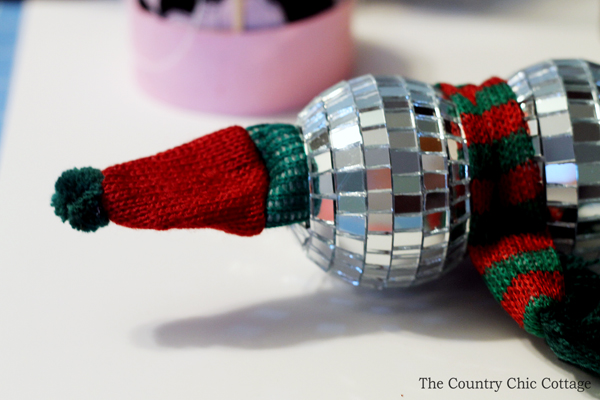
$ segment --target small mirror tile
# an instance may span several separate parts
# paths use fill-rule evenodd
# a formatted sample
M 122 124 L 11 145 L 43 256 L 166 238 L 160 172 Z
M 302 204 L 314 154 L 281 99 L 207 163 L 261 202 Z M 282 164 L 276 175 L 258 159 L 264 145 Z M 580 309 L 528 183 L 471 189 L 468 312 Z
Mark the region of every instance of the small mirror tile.
M 348 107 L 340 110 L 333 114 L 329 114 L 328 116 L 330 128 L 333 130 L 339 127 L 350 125 L 358 125 L 358 120 L 357 116 L 352 107 Z
M 362 271 L 363 264 L 364 258 L 364 248 L 361 248 L 360 253 L 355 253 L 339 248 L 338 248 L 335 255 L 337 259 L 338 259 L 345 264 L 357 267 L 357 270 Z
M 336 235 L 336 246 L 340 247 L 352 253 L 360 254 L 364 254 L 364 241 L 344 236 L 340 235 Z
M 571 132 L 571 123 L 568 112 L 561 113 L 545 116 L 539 118 L 540 129 L 542 136 L 546 137 L 562 135 Z
M 529 135 L 533 137 L 539 136 L 540 132 L 539 131 L 539 125 L 537 119 L 533 119 L 526 121 L 529 131 Z
M 429 247 L 439 245 L 447 242 L 449 238 L 449 233 L 447 232 L 445 233 L 441 233 L 423 237 L 423 247 Z
M 423 93 L 417 92 L 412 92 L 411 95 L 411 99 L 415 105 L 423 104 L 426 105 L 434 103 L 434 99 L 433 96 L 427 95 Z
M 353 171 L 346 171 L 344 172 L 340 171 L 336 172 L 336 192 L 361 192 L 365 191 L 364 180 L 364 170 L 355 170 Z
M 385 117 L 384 113 L 382 109 L 378 109 L 369 111 L 360 112 L 360 121 L 361 127 L 369 127 L 376 126 L 385 125 Z
M 365 257 L 365 262 L 366 264 L 377 265 L 387 265 L 389 266 L 391 258 L 390 254 L 368 253 L 367 253 Z
M 375 129 L 370 129 L 362 131 L 364 143 L 365 146 L 372 146 L 387 145 L 389 142 L 387 128 L 377 128 Z
M 577 175 L 578 177 L 577 165 L 574 163 L 564 163 L 562 164 L 550 164 L 545 166 L 546 178 L 546 182 L 549 184 L 577 185 Z
M 315 151 L 325 147 L 329 144 L 329 137 L 328 133 L 326 129 L 322 129 L 320 133 L 316 134 L 313 139 L 309 142 L 309 147 L 311 151 Z
M 421 192 L 421 175 L 393 175 L 393 190 L 394 194 L 419 193 Z M 445 175 L 442 176 L 445 177 Z
M 533 92 L 536 97 L 541 97 L 556 94 L 561 92 L 563 88 L 562 82 L 558 79 L 551 80 L 546 80 L 538 85 L 532 85 Z
M 429 232 L 445 228 L 447 225 L 447 211 L 441 211 L 439 212 L 432 213 L 423 216 L 424 232 Z
M 435 117 L 435 109 L 429 107 L 419 106 L 415 106 L 414 108 L 415 114 L 425 116 Z
M 341 112 L 342 115 L 353 112 L 354 106 L 354 99 L 352 95 L 347 91 L 345 95 L 337 98 L 333 101 L 325 103 L 325 107 L 328 114 L 333 115 L 337 113 Z
M 421 136 L 419 139 L 421 151 L 426 152 L 439 152 L 443 151 L 443 147 L 441 139 L 433 137 Z
M 449 136 L 447 140 L 447 144 L 449 159 L 452 160 L 459 160 L 460 158 L 459 148 L 461 147 L 461 144 L 455 140 L 450 137 Z
M 414 258 L 418 259 L 421 253 L 421 248 L 420 248 L 422 240 L 422 233 L 418 232 L 408 232 L 418 234 L 421 239 L 418 240 L 418 243 L 408 246 L 405 245 L 404 242 L 397 242 L 399 243 L 394 242 L 394 249 L 392 255 L 393 259 L 407 259 Z
M 576 223 L 578 219 L 578 210 L 575 206 L 553 205 L 548 206 L 549 216 L 549 221 L 553 222 Z
M 421 132 L 438 133 L 439 131 L 439 127 L 437 121 L 433 120 L 425 119 L 418 118 L 416 122 L 417 129 Z
M 459 115 L 458 114 L 455 107 L 453 103 L 447 100 L 444 100 L 440 101 L 439 106 L 441 113 L 443 117 L 456 117 Z
M 368 232 L 393 232 L 393 214 L 369 214 L 368 219 Z
M 577 187 L 560 186 L 556 186 L 548 185 L 546 189 L 547 199 L 548 202 L 555 202 L 567 204 L 577 204 L 578 198 L 577 191 Z
M 585 201 L 596 200 L 596 199 L 600 200 L 600 185 L 580 185 L 578 188 L 578 195 L 580 200 Z
M 583 220 L 600 219 L 600 201 L 596 202 L 583 204 L 579 206 L 579 210 L 578 215 L 579 220 Z
M 391 153 L 391 160 L 392 170 L 394 174 L 398 174 L 415 173 L 420 171 L 420 165 L 419 154 L 415 152 L 408 152 L 404 151 L 392 150 Z
M 391 263 L 392 267 L 393 266 L 396 271 L 400 269 L 410 269 L 417 268 L 419 262 L 419 258 L 417 257 L 408 257 L 404 258 L 392 258 Z
M 407 90 L 404 88 L 400 86 L 379 86 L 379 92 L 385 102 L 386 98 L 392 97 L 393 98 L 405 97 L 409 94 Z
M 576 143 L 574 146 L 574 151 L 578 164 L 592 162 L 600 162 L 600 146 L 595 143 Z M 544 142 L 544 152 L 546 147 Z
M 452 178 L 453 181 L 457 181 L 465 179 L 468 175 L 468 166 L 464 164 L 452 164 L 450 167 L 451 174 Z
M 359 110 L 371 108 L 382 104 L 380 96 L 377 92 L 366 93 L 355 98 L 356 105 Z
M 328 171 L 332 169 L 332 164 L 331 155 L 330 151 L 326 151 L 326 152 L 313 157 L 314 163 L 310 164 L 313 165 L 317 168 L 312 172 L 324 172 Z
M 395 214 L 399 214 L 416 213 L 421 212 L 423 208 L 423 202 L 422 197 L 419 193 L 419 195 L 394 195 L 394 210 Z
M 310 223 L 311 225 L 311 229 L 322 237 L 328 240 L 333 240 L 335 235 L 334 233 L 334 229 L 333 225 L 327 224 L 322 222 L 315 219 L 311 219 Z
M 409 230 L 422 229 L 423 225 L 423 218 L 421 214 L 408 216 L 400 215 L 394 215 L 394 231 L 405 230 Z
M 446 158 L 441 155 L 442 153 L 436 154 L 422 154 L 421 157 L 423 171 L 447 171 L 446 162 Z
M 319 199 L 313 198 L 313 215 L 317 218 L 326 221 L 333 222 L 335 214 L 335 204 L 334 200 L 328 199 Z
M 524 114 L 524 117 L 527 118 L 533 117 L 534 118 L 536 117 L 535 104 L 536 103 L 532 100 L 528 100 L 528 101 L 521 103 L 521 105 L 520 106 Z
M 385 108 L 385 109 L 390 110 L 403 110 L 407 112 L 408 112 L 410 106 L 408 101 L 405 96 L 400 98 L 396 97 L 383 97 L 382 101 Z
M 333 245 L 331 245 L 323 241 L 317 237 L 316 236 L 312 236 L 310 240 L 310 245 L 314 247 L 323 255 L 327 258 L 331 258 L 331 257 L 333 253 Z
M 587 184 L 600 183 L 600 163 L 591 163 L 589 164 L 580 164 L 578 167 L 578 172 L 579 180 L 580 184 Z
M 467 205 L 465 200 L 464 200 L 460 202 L 459 202 L 451 207 L 451 223 L 454 224 L 458 222 L 462 217 L 466 215 L 467 211 Z
M 583 142 L 600 141 L 600 126 L 598 120 L 593 122 L 574 122 L 572 126 L 573 126 L 573 130 L 574 140 L 577 142 Z
M 439 208 L 448 207 L 448 192 L 434 192 L 432 193 L 426 193 L 426 199 L 425 203 L 426 207 L 426 210 L 430 210 Z
M 572 119 L 578 119 L 587 118 L 592 119 L 596 119 L 596 112 L 595 107 L 593 103 L 569 103 L 569 111 Z
M 366 198 L 363 196 L 350 196 L 340 195 L 338 204 L 340 213 L 366 213 Z
M 573 137 L 569 135 L 545 137 L 542 130 L 542 142 L 543 152 L 546 163 L 553 163 L 569 161 L 574 161 L 575 159 L 573 141 Z
M 325 113 L 318 113 L 307 121 L 303 127 L 303 131 L 307 134 L 314 135 L 313 131 L 314 132 L 319 131 L 325 131 L 326 133 L 327 122 Z
M 339 127 L 330 131 L 330 139 L 332 147 L 336 149 L 341 149 L 356 143 L 362 143 L 362 136 L 358 125 L 354 124 L 350 124 L 343 126 Z
M 388 128 L 401 129 L 409 129 L 414 127 L 414 125 L 412 113 L 408 112 L 396 112 L 392 113 L 385 113 L 385 117 Z
M 342 150 L 337 150 L 334 152 L 335 164 L 336 169 L 341 169 L 346 167 L 359 166 L 364 166 L 363 155 L 360 147 L 356 146 L 356 147 L 347 148 Z
M 568 110 L 567 100 L 566 96 L 558 95 L 551 96 L 540 98 L 536 98 L 536 108 L 538 115 L 542 115 Z
M 423 233 L 420 231 L 416 231 L 412 232 L 394 232 L 394 247 L 404 247 L 421 245 L 423 236 Z M 396 251 L 393 252 L 396 254 Z
M 331 194 L 334 192 L 333 187 L 333 179 L 331 173 L 325 173 L 314 178 L 319 183 L 314 185 L 314 194 Z
M 365 87 L 369 87 L 373 89 L 374 91 L 376 88 L 376 81 L 372 75 L 364 75 L 362 76 L 356 77 L 349 80 L 348 79 L 348 84 L 349 84 L 353 91 L 360 90 Z
M 387 211 L 392 212 L 392 194 L 389 192 L 368 192 L 368 207 L 369 211 Z
M 367 167 L 390 165 L 389 149 L 386 147 L 381 148 L 365 148 L 365 162 Z
M 394 149 L 413 149 L 417 147 L 417 138 L 416 133 L 412 131 L 404 132 L 393 131 L 389 133 L 389 140 L 390 146 Z
M 589 88 L 588 87 L 586 91 L 568 90 L 567 88 L 567 98 L 570 100 L 593 100 L 593 96 Z
M 365 216 L 355 215 L 342 215 L 338 214 L 336 217 L 336 224 L 339 231 L 363 237 L 365 236 L 366 222 Z
M 391 170 L 388 168 L 383 168 L 379 169 L 375 169 L 367 170 L 367 190 L 378 190 L 387 189 L 391 190 L 392 186 L 391 177 Z
M 393 237 L 391 234 L 387 235 L 382 235 L 369 233 L 367 241 L 367 251 L 392 251 L 392 245 Z
M 425 189 L 428 190 L 445 189 L 447 185 L 446 178 L 447 174 L 435 173 L 425 173 L 423 176 L 423 180 Z

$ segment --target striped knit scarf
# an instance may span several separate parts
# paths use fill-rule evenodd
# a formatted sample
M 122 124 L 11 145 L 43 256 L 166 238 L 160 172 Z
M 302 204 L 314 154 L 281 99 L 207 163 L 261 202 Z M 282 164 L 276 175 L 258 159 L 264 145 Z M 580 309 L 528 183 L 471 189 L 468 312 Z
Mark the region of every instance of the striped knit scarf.
M 543 337 L 560 359 L 600 374 L 600 305 L 599 300 L 600 276 L 586 269 L 588 263 L 574 257 L 559 257 L 546 227 L 546 209 L 540 169 L 534 158 L 534 148 L 528 136 L 528 129 L 515 95 L 503 79 L 491 78 L 479 86 L 467 85 L 457 87 L 439 83 L 438 88 L 457 105 L 467 141 L 471 171 L 472 219 L 469 240 L 469 252 L 472 260 L 494 297 L 519 325 L 532 334 Z

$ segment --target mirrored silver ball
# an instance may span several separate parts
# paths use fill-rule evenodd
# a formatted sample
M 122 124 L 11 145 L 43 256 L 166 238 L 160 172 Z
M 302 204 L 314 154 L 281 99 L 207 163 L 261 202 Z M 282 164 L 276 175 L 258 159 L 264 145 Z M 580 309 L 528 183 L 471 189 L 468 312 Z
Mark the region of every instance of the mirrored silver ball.
M 461 123 L 454 104 L 445 98 L 431 85 L 397 76 L 378 76 L 366 75 L 337 85 L 316 97 L 300 114 L 297 123 L 302 129 L 309 166 L 310 202 L 310 222 L 293 228 L 309 258 L 327 272 L 334 274 L 356 286 L 380 288 L 406 287 L 435 279 L 456 265 L 465 255 L 470 218 L 468 154 Z
M 591 259 L 600 257 L 600 109 L 599 100 L 600 66 L 583 60 L 549 60 L 524 69 L 513 75 L 508 82 L 515 93 L 528 122 L 537 158 L 542 167 L 549 218 L 548 225 L 557 249 L 562 252 Z

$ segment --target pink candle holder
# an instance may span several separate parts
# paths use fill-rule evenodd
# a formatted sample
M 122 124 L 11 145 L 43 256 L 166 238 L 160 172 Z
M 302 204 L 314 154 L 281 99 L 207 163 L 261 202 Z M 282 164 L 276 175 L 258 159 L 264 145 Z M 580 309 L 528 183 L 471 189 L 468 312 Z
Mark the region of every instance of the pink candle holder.
M 353 42 L 350 25 L 353 0 L 345 0 L 330 9 L 310 18 L 279 27 L 247 31 L 240 33 L 202 29 L 162 18 L 141 8 L 135 0 L 130 2 L 135 74 L 140 85 L 148 94 L 174 105 L 199 111 L 246 115 L 265 115 L 300 108 L 321 91 L 350 75 L 353 61 Z

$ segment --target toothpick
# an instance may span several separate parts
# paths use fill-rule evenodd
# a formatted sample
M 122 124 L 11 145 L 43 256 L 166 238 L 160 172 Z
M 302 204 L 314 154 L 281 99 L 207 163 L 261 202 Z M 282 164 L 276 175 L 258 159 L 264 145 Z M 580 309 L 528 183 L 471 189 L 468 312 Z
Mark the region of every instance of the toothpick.
M 234 5 L 233 28 L 234 32 L 241 33 L 244 29 L 244 0 L 233 0 Z

